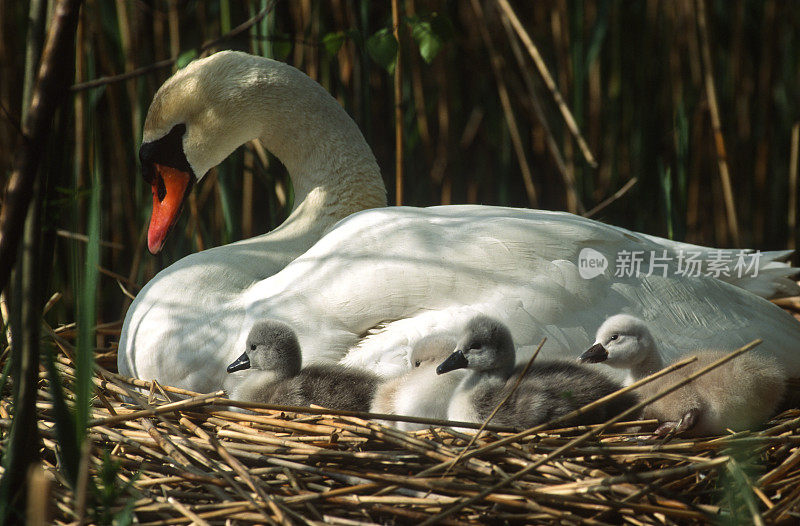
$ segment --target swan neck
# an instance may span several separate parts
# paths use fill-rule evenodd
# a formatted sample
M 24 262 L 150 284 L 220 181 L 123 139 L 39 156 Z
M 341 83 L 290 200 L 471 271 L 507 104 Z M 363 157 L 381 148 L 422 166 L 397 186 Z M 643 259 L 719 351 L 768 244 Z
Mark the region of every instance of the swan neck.
M 328 206 L 340 208 L 339 219 L 361 209 L 386 206 L 386 191 L 380 171 L 372 151 L 356 124 L 339 103 L 320 85 L 302 74 L 295 81 L 298 89 L 284 90 L 272 88 L 277 92 L 262 108 L 262 126 L 259 138 L 263 145 L 285 165 L 292 182 L 295 198 L 295 209 L 314 192 L 325 195 L 324 201 Z

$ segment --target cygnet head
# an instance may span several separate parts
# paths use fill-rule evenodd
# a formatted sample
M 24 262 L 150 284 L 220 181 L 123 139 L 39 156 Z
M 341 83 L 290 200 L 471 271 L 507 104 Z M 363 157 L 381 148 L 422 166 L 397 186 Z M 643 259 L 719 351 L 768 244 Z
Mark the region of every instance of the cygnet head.
M 578 359 L 584 363 L 595 363 L 602 362 L 613 367 L 626 369 L 636 367 L 651 358 L 656 351 L 654 340 L 644 321 L 634 316 L 623 314 L 618 314 L 608 318 L 598 329 L 594 345 L 582 354 Z
M 440 363 L 456 349 L 456 342 L 452 337 L 441 335 L 429 335 L 419 340 L 414 346 L 409 358 L 412 368 L 416 368 L 427 365 L 435 365 Z
M 456 351 L 437 367 L 437 373 L 442 374 L 457 369 L 466 368 L 476 371 L 496 375 L 507 378 L 513 370 L 516 358 L 513 340 L 509 330 L 501 321 L 480 314 L 469 321 L 462 336 L 456 347 Z
M 250 369 L 276 372 L 280 378 L 294 376 L 300 371 L 302 359 L 300 345 L 293 329 L 287 324 L 274 320 L 265 320 L 254 324 L 247 338 L 247 350 L 236 360 L 227 367 L 227 373 Z

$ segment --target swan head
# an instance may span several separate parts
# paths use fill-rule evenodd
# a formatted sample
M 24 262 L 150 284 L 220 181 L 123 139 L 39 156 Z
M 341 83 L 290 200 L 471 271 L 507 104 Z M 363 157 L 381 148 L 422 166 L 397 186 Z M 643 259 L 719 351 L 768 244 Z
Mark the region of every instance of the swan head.
M 241 144 L 258 137 L 261 133 L 259 116 L 253 114 L 254 108 L 263 94 L 254 87 L 265 78 L 269 78 L 272 70 L 282 70 L 291 66 L 239 52 L 224 51 L 192 62 L 169 78 L 157 91 L 147 113 L 139 155 L 143 178 L 152 186 L 153 208 L 148 235 L 148 248 L 154 254 L 160 251 L 167 236 L 179 217 L 184 202 L 195 183 L 199 182 L 212 167 L 218 164 Z
M 439 363 L 456 349 L 456 341 L 452 338 L 442 335 L 430 335 L 421 339 L 415 344 L 409 357 L 410 365 L 415 368 L 427 365 L 434 365 Z
M 324 187 L 331 203 L 339 203 L 332 214 L 334 222 L 356 211 L 386 204 L 385 189 L 376 160 L 358 127 L 343 108 L 322 86 L 294 67 L 277 61 L 236 51 L 222 51 L 205 58 L 195 60 L 169 78 L 158 90 L 148 110 L 139 154 L 144 178 L 152 187 L 153 207 L 148 235 L 148 247 L 153 254 L 160 251 L 167 236 L 176 223 L 185 200 L 194 184 L 242 144 L 256 138 L 283 163 L 292 178 L 296 208 L 315 188 Z
M 508 328 L 501 322 L 487 316 L 480 315 L 471 319 L 468 323 L 461 338 L 458 342 L 455 351 L 443 362 L 437 368 L 437 374 L 442 374 L 457 369 L 465 368 L 480 372 L 495 374 L 505 377 L 510 375 L 515 365 L 516 353 L 512 337 Z
M 294 330 L 287 324 L 274 320 L 265 320 L 255 323 L 248 335 L 245 352 L 227 367 L 227 372 L 231 373 L 252 368 L 261 371 L 275 371 L 282 377 L 294 376 L 300 371 L 302 358 L 300 346 Z
M 630 369 L 649 359 L 652 353 L 656 352 L 654 340 L 644 321 L 634 316 L 623 314 L 618 314 L 608 318 L 599 328 L 596 334 L 595 343 L 578 358 L 582 363 L 597 363 L 602 362 L 615 368 Z

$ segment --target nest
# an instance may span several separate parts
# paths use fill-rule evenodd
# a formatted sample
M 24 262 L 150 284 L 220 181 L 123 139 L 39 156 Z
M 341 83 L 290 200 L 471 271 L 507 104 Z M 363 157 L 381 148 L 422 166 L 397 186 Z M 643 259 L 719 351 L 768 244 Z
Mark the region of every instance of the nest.
M 412 434 L 385 427 L 369 415 L 318 408 L 295 408 L 230 402 L 222 393 L 199 394 L 122 377 L 98 367 L 94 402 L 78 487 L 73 491 L 60 474 L 52 404 L 42 372 L 37 407 L 43 444 L 40 468 L 33 472 L 32 510 L 44 510 L 46 523 L 133 521 L 146 525 L 197 524 L 367 524 L 406 523 L 477 524 L 494 523 L 681 524 L 725 521 L 755 523 L 797 523 L 800 514 L 800 409 L 787 409 L 760 430 L 699 439 L 644 440 L 641 433 L 655 427 L 655 421 L 619 422 L 612 425 L 538 429 L 517 433 L 490 426 L 478 435 L 461 433 L 442 423 Z M 68 392 L 74 380 L 73 363 L 68 353 L 59 355 L 57 364 Z M 0 404 L 0 427 L 10 427 L 9 403 Z M 69 351 L 62 338 L 55 337 L 63 351 Z M 634 425 L 641 429 L 635 434 L 628 431 Z

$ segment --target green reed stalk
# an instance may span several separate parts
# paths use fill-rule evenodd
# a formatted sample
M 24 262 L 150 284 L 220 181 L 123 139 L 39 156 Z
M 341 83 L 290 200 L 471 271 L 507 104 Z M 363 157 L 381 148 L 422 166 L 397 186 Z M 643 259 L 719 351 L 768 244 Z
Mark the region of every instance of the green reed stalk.
M 89 199 L 87 226 L 88 242 L 86 246 L 85 266 L 82 281 L 79 286 L 77 311 L 78 317 L 78 337 L 76 353 L 76 432 L 78 444 L 82 443 L 85 437 L 93 386 L 95 331 L 97 292 L 99 281 L 99 240 L 101 207 L 100 203 L 101 189 L 99 164 L 96 150 L 92 160 L 92 184 Z

